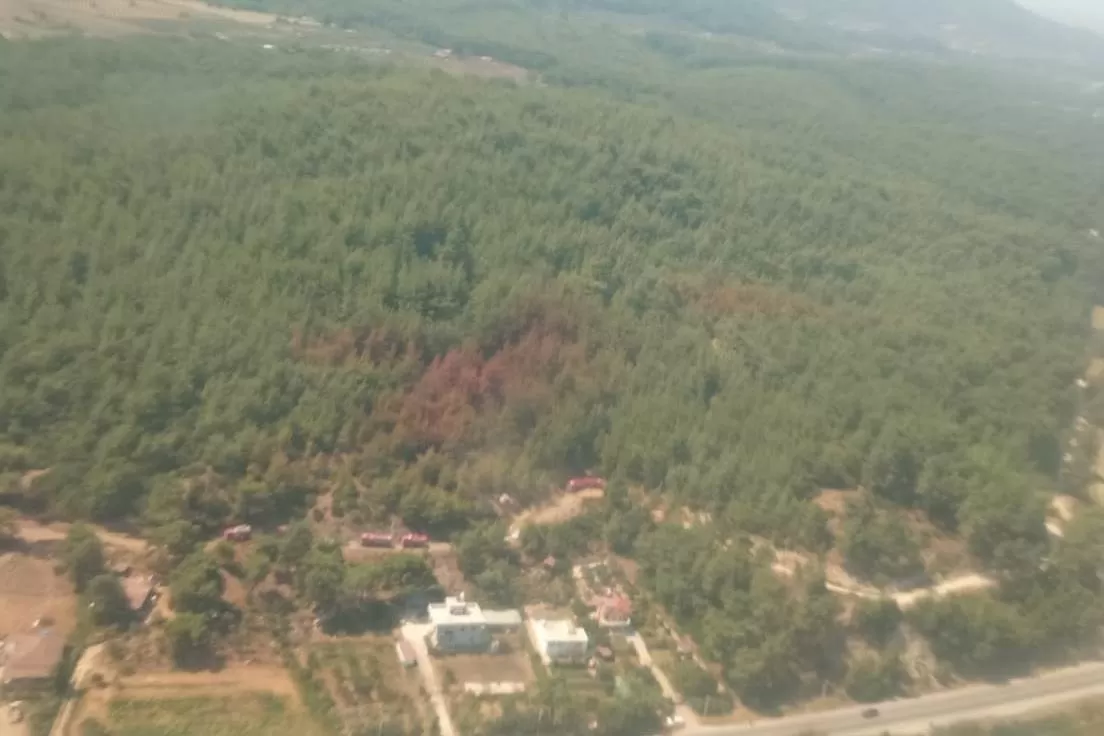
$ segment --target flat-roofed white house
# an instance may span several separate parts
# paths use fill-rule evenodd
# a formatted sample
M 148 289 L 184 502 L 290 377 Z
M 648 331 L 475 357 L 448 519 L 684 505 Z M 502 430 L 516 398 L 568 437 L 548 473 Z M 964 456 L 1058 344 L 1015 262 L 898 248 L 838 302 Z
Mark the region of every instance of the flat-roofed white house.
M 532 631 L 536 640 L 534 644 L 547 663 L 580 663 L 586 660 L 589 649 L 589 638 L 585 630 L 578 626 L 572 621 L 555 621 L 542 620 L 533 622 Z
M 428 607 L 429 619 L 433 626 L 431 640 L 434 647 L 442 652 L 485 651 L 491 647 L 494 632 L 519 628 L 522 622 L 520 613 L 512 610 L 484 610 L 476 603 L 468 602 L 461 596 L 448 598 L 442 603 L 431 603 Z

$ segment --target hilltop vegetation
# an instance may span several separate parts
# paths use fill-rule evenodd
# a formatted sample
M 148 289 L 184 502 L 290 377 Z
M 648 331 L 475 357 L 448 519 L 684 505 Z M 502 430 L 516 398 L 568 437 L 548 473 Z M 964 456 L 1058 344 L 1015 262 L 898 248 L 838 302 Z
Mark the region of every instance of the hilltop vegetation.
M 1090 308 L 1104 281 L 1098 241 L 1086 233 L 1101 217 L 1101 130 L 1087 117 L 1011 101 L 1010 90 L 1064 101 L 1063 92 L 995 78 L 986 70 L 744 56 L 724 47 L 721 64 L 699 64 L 659 40 L 615 34 L 600 53 L 592 35 L 561 45 L 557 32 L 529 45 L 522 25 L 517 43 L 545 73 L 545 86 L 516 86 L 378 66 L 319 51 L 268 53 L 198 40 L 0 44 L 0 490 L 4 502 L 31 511 L 137 524 L 184 565 L 175 585 L 202 588 L 215 567 L 187 554 L 226 523 L 272 527 L 302 517 L 318 493 L 332 493 L 333 514 L 358 526 L 387 525 L 397 515 L 411 528 L 456 541 L 462 571 L 492 599 L 516 603 L 519 557 L 490 519 L 499 493 L 534 504 L 571 474 L 599 472 L 612 480 L 599 512 L 524 543 L 526 554 L 570 557 L 597 540 L 640 561 L 642 583 L 699 642 L 745 702 L 771 706 L 822 681 L 849 682 L 856 693 L 892 692 L 901 676 L 886 633 L 866 634 L 888 653 L 846 669 L 838 604 L 815 574 L 795 589 L 776 580 L 745 542 L 750 534 L 818 556 L 840 543 L 853 567 L 869 576 L 911 574 L 924 565 L 901 519 L 911 513 L 967 540 L 970 554 L 1007 584 L 991 597 L 921 606 L 908 620 L 959 671 L 980 672 L 1078 645 L 1099 625 L 1101 522 L 1090 514 L 1062 545 L 1047 540 L 1041 494 L 1060 487 L 1064 437 L 1078 410 Z M 298 588 L 318 609 L 356 608 L 390 583 L 345 571 L 338 548 L 306 541 Z M 868 492 L 838 541 L 813 498 L 822 489 L 862 487 Z M 628 487 L 709 519 L 703 531 L 658 525 L 628 495 Z M 200 598 L 177 627 L 180 642 L 211 601 Z
M 920 483 L 946 462 L 955 466 L 952 494 L 969 497 L 970 483 L 1012 485 L 1057 473 L 1059 435 L 1069 423 L 1095 262 L 1085 237 L 1060 224 L 963 202 L 921 179 L 872 170 L 848 158 L 639 107 L 614 106 L 589 94 L 492 86 L 428 75 L 372 71 L 321 58 L 267 68 L 248 52 L 170 44 L 160 59 L 137 43 L 119 47 L 42 46 L 5 50 L 9 104 L 4 118 L 3 391 L 7 469 L 54 468 L 39 484 L 46 502 L 96 519 L 165 511 L 161 505 L 184 498 L 172 478 L 212 468 L 226 496 L 200 505 L 213 522 L 232 517 L 261 522 L 315 486 L 292 460 L 319 454 L 353 455 L 377 512 L 422 504 L 447 527 L 499 484 L 540 494 L 535 478 L 597 468 L 719 513 L 776 509 L 822 488 L 863 482 L 897 504 L 945 504 L 949 523 L 961 504 Z M 131 93 L 156 72 L 178 82 L 164 97 L 187 121 Z M 18 100 L 38 74 L 40 100 Z M 125 113 L 113 127 L 96 124 L 109 109 Z M 216 82 L 214 68 L 241 70 Z

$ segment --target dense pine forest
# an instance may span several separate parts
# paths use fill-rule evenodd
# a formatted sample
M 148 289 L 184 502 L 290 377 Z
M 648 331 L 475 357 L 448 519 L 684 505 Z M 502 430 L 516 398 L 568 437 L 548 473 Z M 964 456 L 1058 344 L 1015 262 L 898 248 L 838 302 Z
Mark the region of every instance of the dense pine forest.
M 982 67 L 763 58 L 694 70 L 652 37 L 656 77 L 605 64 L 588 81 L 550 66 L 542 84 L 491 82 L 309 50 L 278 54 L 200 40 L 0 42 L 0 490 L 4 502 L 29 512 L 133 524 L 159 540 L 200 539 L 233 522 L 272 527 L 301 518 L 319 492 L 365 527 L 401 517 L 409 527 L 460 541 L 461 561 L 477 573 L 490 566 L 491 500 L 503 492 L 535 504 L 572 474 L 601 473 L 613 482 L 596 536 L 640 561 L 642 579 L 749 702 L 771 703 L 794 691 L 806 672 L 836 678 L 837 604 L 815 579 L 795 599 L 744 555 L 716 555 L 734 536 L 751 534 L 818 555 L 841 543 L 857 569 L 896 578 L 918 561 L 893 514 L 920 513 L 944 532 L 964 535 L 978 563 L 1015 581 L 999 596 L 922 607 L 912 617 L 940 657 L 969 672 L 1083 640 L 1099 621 L 1099 521 L 1089 514 L 1061 550 L 1048 549 L 1044 496 L 1062 487 L 1064 442 L 1085 399 L 1076 385 L 1091 352 L 1089 312 L 1104 287 L 1100 240 L 1104 127 L 1062 108 L 1067 91 Z M 870 494 L 845 539 L 835 540 L 814 497 L 822 490 L 862 487 Z M 706 532 L 658 526 L 630 500 L 630 492 L 708 514 Z M 992 634 L 968 652 L 974 626 Z

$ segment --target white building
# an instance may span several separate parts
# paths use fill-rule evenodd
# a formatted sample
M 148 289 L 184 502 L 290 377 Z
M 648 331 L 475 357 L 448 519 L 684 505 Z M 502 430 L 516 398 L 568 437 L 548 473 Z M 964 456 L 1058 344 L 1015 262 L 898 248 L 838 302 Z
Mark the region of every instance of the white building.
M 431 641 L 435 648 L 442 651 L 484 651 L 490 648 L 494 631 L 518 628 L 521 623 L 521 616 L 517 611 L 503 610 L 492 610 L 484 611 L 478 604 L 465 601 L 463 597 L 447 597 L 444 603 L 429 603 L 428 614 L 433 627 Z
M 590 641 L 586 632 L 571 621 L 552 621 L 542 620 L 533 622 L 533 632 L 536 639 L 534 643 L 546 662 L 559 663 L 574 663 L 586 661 Z

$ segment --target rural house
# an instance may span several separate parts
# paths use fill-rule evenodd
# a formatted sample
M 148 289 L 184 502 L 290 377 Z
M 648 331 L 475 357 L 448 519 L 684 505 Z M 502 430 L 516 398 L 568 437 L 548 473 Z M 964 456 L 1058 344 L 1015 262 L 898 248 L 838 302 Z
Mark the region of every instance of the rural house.
M 547 663 L 580 663 L 586 660 L 589 646 L 589 639 L 586 631 L 571 621 L 552 621 L 543 620 L 534 622 L 532 629 L 536 640 L 534 644 Z
M 476 603 L 470 603 L 460 597 L 449 597 L 442 603 L 431 603 L 428 607 L 428 614 L 433 627 L 431 640 L 434 647 L 443 652 L 482 651 L 490 649 L 494 632 L 518 628 L 521 624 L 521 616 L 516 610 L 484 610 Z

